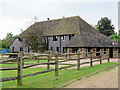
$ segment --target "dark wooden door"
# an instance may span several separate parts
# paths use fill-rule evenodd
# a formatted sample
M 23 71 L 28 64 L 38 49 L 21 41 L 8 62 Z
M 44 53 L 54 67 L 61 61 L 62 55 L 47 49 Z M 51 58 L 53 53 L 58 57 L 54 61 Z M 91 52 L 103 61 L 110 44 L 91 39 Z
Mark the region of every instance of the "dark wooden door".
M 96 48 L 96 52 L 100 52 L 100 49 L 102 48 Z M 100 54 L 101 53 L 96 53 L 96 56 L 99 56 Z
M 118 56 L 120 59 L 120 48 L 118 48 Z
M 109 57 L 112 58 L 113 58 L 113 48 L 109 48 Z

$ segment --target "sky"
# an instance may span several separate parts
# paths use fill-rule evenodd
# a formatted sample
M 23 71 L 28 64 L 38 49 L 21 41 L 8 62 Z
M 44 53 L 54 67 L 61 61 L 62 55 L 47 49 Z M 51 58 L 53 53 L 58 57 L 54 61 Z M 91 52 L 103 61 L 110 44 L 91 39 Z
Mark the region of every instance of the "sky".
M 54 19 L 63 18 L 61 17 L 79 16 L 87 22 L 91 24 L 96 25 L 97 23 L 101 18 L 102 17 L 109 17 L 107 18 L 111 19 L 112 23 L 115 27 L 115 30 L 117 33 L 118 29 L 118 0 L 80 0 L 42 0 L 0 0 L 0 39 L 1 39 L 5 38 L 6 34 L 10 32 L 11 32 L 15 35 L 19 35 L 21 32 L 20 28 L 21 29 L 26 30 L 28 24 L 25 23 L 31 21 L 35 15 L 38 19 L 38 21 L 46 21 L 48 17 L 50 20 Z
M 118 30 L 120 30 L 120 0 L 118 3 Z

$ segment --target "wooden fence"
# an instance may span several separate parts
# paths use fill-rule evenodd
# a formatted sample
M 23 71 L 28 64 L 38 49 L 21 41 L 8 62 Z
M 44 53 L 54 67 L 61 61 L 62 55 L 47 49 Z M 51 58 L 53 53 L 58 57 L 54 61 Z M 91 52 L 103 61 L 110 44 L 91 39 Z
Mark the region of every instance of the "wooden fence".
M 18 57 L 17 58 L 13 58 L 1 60 L 0 61 L 1 64 L 5 62 L 14 61 L 16 60 L 18 63 L 16 64 L 18 64 L 16 68 L 0 68 L 0 70 L 17 70 L 17 77 L 13 77 L 1 78 L 0 81 L 1 82 L 13 80 L 16 80 L 17 78 L 17 85 L 22 85 L 22 78 L 25 77 L 31 76 L 44 73 L 52 71 L 55 71 L 55 76 L 58 76 L 58 70 L 66 68 L 68 68 L 72 67 L 77 66 L 77 70 L 80 70 L 80 66 L 86 64 L 90 64 L 91 68 L 93 66 L 93 62 L 100 62 L 101 65 L 103 60 L 108 60 L 106 61 L 110 62 L 109 53 L 109 50 L 107 51 L 94 52 L 91 50 L 90 52 L 80 53 L 79 51 L 76 53 L 57 53 L 59 52 L 53 53 L 55 54 L 49 52 L 48 54 L 31 54 L 31 56 L 26 56 L 29 54 L 24 54 L 21 52 L 22 53 L 17 53 Z M 31 67 L 36 66 L 38 65 L 47 65 L 47 70 L 43 71 L 42 71 L 35 73 L 24 75 L 22 75 L 22 69 L 25 69 Z M 31 57 L 36 59 L 38 63 L 24 66 L 24 59 L 26 59 L 31 58 Z M 73 61 L 71 60 L 76 61 L 77 61 L 77 64 L 63 63 L 61 62 Z M 79 56 L 83 54 L 90 54 L 90 56 L 89 57 L 85 57 L 83 58 Z M 85 62 L 81 63 L 80 61 L 86 59 L 87 59 L 87 58 L 91 60 L 89 62 Z M 39 60 L 41 59 L 45 59 L 48 61 L 46 62 L 39 63 Z M 106 56 L 101 54 L 105 52 L 108 52 L 107 55 L 106 53 L 107 58 L 102 58 L 102 56 Z M 100 55 L 98 56 L 93 56 L 93 53 L 100 53 Z M 55 69 L 50 69 L 50 65 L 55 65 Z M 68 66 L 58 68 L 59 65 L 70 65 Z M 75 56 L 73 55 L 77 55 L 77 58 L 70 58 L 70 56 Z M 96 57 L 100 59 L 96 60 L 93 61 L 93 58 L 95 58 Z M 61 57 L 65 56 L 64 57 L 66 58 L 59 58 Z M 42 57 L 43 57 L 45 58 L 40 58 Z

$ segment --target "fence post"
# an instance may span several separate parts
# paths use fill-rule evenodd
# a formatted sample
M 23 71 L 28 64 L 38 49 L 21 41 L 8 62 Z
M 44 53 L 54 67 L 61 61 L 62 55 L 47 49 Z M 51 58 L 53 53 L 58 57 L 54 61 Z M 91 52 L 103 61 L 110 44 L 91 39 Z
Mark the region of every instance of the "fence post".
M 37 58 L 38 64 L 39 62 L 39 56 L 38 54 Z
M 35 54 L 34 59 L 35 60 L 37 60 L 37 56 Z
M 17 79 L 17 83 L 18 87 L 20 85 L 22 85 L 22 54 L 21 51 L 18 55 L 18 70 Z
M 50 69 L 50 63 L 49 65 L 50 59 L 50 50 L 48 53 L 47 60 L 48 64 L 47 65 L 47 69 Z
M 90 50 L 90 66 L 94 66 L 92 64 L 92 50 Z
M 108 62 L 110 62 L 109 51 L 109 47 L 108 50 Z
M 80 70 L 80 51 L 78 51 L 77 56 L 78 54 L 77 65 L 77 70 Z
M 3 53 L 1 53 L 2 55 L 2 60 L 3 58 Z
M 36 61 L 36 56 L 35 54 L 33 59 Z
M 102 64 L 102 50 L 100 48 L 100 64 Z
M 24 55 L 23 51 L 19 52 L 21 53 L 21 57 L 25 56 Z M 22 66 L 24 66 L 24 59 L 22 59 Z
M 58 52 L 56 50 L 55 55 L 55 76 L 58 76 Z

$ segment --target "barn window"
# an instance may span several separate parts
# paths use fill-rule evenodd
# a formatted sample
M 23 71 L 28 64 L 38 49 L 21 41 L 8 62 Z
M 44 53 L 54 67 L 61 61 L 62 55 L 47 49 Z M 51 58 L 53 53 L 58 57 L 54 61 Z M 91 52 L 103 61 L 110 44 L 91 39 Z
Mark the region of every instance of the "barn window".
M 74 53 L 78 51 L 78 48 L 72 48 L 72 53 Z
M 114 51 L 117 51 L 117 48 L 114 48 Z
M 22 41 L 20 40 L 22 39 L 18 38 L 19 41 Z
M 28 54 L 30 52 L 30 48 L 28 46 Z
M 60 39 L 65 40 L 65 36 L 64 35 L 60 37 L 62 38 Z
M 91 48 L 88 48 L 88 52 L 90 52 Z
M 66 49 L 67 48 L 63 47 L 63 53 L 66 53 Z
M 57 38 L 57 36 L 53 36 L 53 41 L 57 41 L 58 36 Z
M 118 53 L 120 53 L 120 49 L 119 47 Z
M 12 51 L 14 51 L 14 47 L 12 47 Z
M 53 47 L 49 48 L 52 50 L 53 50 Z
M 23 51 L 23 49 L 24 48 L 20 47 L 20 51 Z
M 82 48 L 79 50 L 82 51 Z
M 69 35 L 69 41 L 74 35 L 73 34 L 71 35 Z
M 59 47 L 57 47 L 57 52 L 59 52 Z
M 104 54 L 106 54 L 106 48 L 104 48 Z

